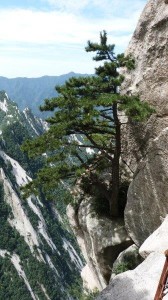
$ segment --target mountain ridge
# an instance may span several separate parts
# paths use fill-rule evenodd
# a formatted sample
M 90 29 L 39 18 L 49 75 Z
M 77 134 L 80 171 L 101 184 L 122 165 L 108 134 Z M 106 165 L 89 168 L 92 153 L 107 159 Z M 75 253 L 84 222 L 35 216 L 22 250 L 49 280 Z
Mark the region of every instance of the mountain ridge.
M 66 80 L 67 80 L 71 77 L 88 76 L 87 74 L 83 74 L 70 72 L 62 75 L 55 76 L 43 75 L 45 76 L 31 78 L 25 77 L 8 78 L 6 77 L 0 76 L 0 90 L 6 91 L 6 92 L 11 99 L 18 104 L 19 109 L 22 110 L 28 107 L 31 109 L 36 116 L 44 118 L 48 116 L 48 113 L 43 113 L 39 111 L 39 106 L 43 104 L 45 98 L 51 98 L 57 96 L 57 93 L 54 86 L 64 84 Z

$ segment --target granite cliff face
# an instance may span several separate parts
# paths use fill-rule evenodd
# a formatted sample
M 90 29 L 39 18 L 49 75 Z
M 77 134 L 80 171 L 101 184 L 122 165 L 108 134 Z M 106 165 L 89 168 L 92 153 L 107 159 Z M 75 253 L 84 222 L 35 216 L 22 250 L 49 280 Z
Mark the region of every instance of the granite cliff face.
M 125 79 L 122 89 L 122 93 L 133 94 L 139 94 L 140 98 L 149 102 L 156 110 L 147 123 L 140 126 L 134 122 L 126 126 L 123 135 L 123 157 L 133 174 L 133 179 L 129 187 L 126 207 L 125 212 L 125 223 L 128 234 L 136 245 L 140 247 L 139 252 L 144 260 L 138 267 L 131 271 L 127 271 L 112 278 L 109 285 L 96 299 L 107 300 L 129 300 L 133 299 L 142 300 L 150 300 L 154 298 L 159 280 L 165 260 L 164 253 L 168 246 L 167 242 L 168 188 L 168 99 L 168 1 L 164 0 L 149 0 L 142 13 L 136 29 L 126 52 L 134 57 L 136 65 L 134 70 L 129 72 L 124 71 Z M 165 292 L 163 299 L 168 299 L 168 294 Z
M 132 239 L 138 246 L 161 224 L 162 220 L 168 212 L 168 186 L 167 182 L 168 178 L 168 146 L 167 142 L 168 134 L 168 5 L 162 0 L 149 0 L 141 16 L 131 41 L 127 50 L 126 54 L 131 54 L 135 59 L 136 65 L 135 70 L 129 73 L 125 74 L 125 81 L 123 87 L 123 92 L 139 94 L 142 101 L 145 100 L 155 107 L 156 112 L 141 129 L 138 125 L 132 124 L 127 128 L 125 153 L 127 153 L 125 158 L 134 172 L 134 178 L 129 188 L 127 204 L 125 212 L 125 220 L 128 231 Z

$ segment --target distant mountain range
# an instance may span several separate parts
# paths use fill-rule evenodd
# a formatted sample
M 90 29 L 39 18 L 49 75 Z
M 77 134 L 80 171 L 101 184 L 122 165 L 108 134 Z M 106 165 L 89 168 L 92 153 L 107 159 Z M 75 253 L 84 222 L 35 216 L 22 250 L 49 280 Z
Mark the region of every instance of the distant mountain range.
M 55 97 L 57 94 L 55 90 L 55 86 L 64 84 L 66 80 L 72 77 L 87 76 L 87 74 L 79 74 L 72 72 L 58 76 L 45 76 L 37 78 L 27 78 L 23 77 L 14 78 L 10 79 L 5 77 L 0 76 L 0 90 L 6 91 L 8 95 L 12 100 L 18 104 L 19 109 L 23 110 L 28 106 L 36 116 L 43 117 L 45 118 L 48 115 L 45 113 L 41 113 L 39 110 L 39 106 L 43 103 L 45 98 Z

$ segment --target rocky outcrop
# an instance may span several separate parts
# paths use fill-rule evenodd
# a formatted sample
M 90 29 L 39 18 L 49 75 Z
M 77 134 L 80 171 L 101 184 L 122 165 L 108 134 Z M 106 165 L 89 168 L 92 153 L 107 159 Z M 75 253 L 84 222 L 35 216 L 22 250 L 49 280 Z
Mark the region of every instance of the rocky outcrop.
M 121 252 L 131 245 L 132 243 L 125 229 L 124 220 L 122 219 L 111 220 L 105 217 L 97 217 L 93 211 L 91 204 L 91 199 L 87 198 L 80 203 L 77 215 L 74 211 L 70 205 L 67 211 L 71 226 L 76 234 L 78 241 L 86 260 L 88 265 L 95 280 L 97 288 L 101 290 L 105 288 L 110 279 L 112 268 L 113 263 Z M 89 278 L 85 280 L 86 282 Z
M 162 0 L 149 0 L 141 16 L 127 51 L 126 54 L 131 54 L 135 59 L 136 65 L 134 70 L 125 74 L 125 81 L 123 85 L 123 92 L 130 94 L 139 94 L 142 101 L 146 100 L 155 107 L 156 112 L 147 123 L 142 126 L 138 124 L 131 124 L 127 129 L 124 146 L 125 154 L 124 158 L 127 163 L 134 172 L 134 177 L 128 192 L 128 198 L 125 213 L 125 223 L 130 236 L 139 247 L 144 241 L 161 223 L 162 218 L 164 218 L 168 212 L 168 204 L 167 200 L 168 196 L 168 142 L 167 144 L 168 136 L 168 6 L 166 2 Z
M 167 249 L 168 241 L 167 235 L 168 229 L 168 215 L 167 215 L 161 226 L 146 240 L 140 248 L 139 252 L 145 260 L 138 267 L 132 271 L 128 271 L 118 275 L 114 277 L 114 274 L 108 287 L 100 293 L 96 300 L 129 300 L 133 299 L 142 300 L 150 300 L 154 298 L 165 261 L 164 251 Z M 134 244 L 130 248 L 122 253 L 114 264 L 114 269 L 116 263 L 123 262 L 123 256 L 126 252 L 137 249 Z M 164 300 L 168 299 L 168 292 L 163 298 Z
M 157 253 L 151 253 L 145 261 L 134 270 L 125 272 L 116 276 L 110 283 L 108 287 L 100 293 L 96 300 L 130 300 L 134 299 L 139 300 L 149 300 L 154 299 L 160 277 L 165 260 L 165 255 Z M 164 300 L 167 298 L 164 296 Z
M 167 248 L 168 242 L 167 236 L 168 228 L 168 217 L 167 215 L 162 224 L 142 245 L 139 250 L 139 252 L 143 258 L 145 258 L 144 262 L 139 265 L 135 270 L 125 272 L 114 277 L 114 274 L 111 280 L 110 285 L 100 294 L 96 300 L 130 300 L 128 299 L 147 300 L 154 299 L 154 298 L 159 281 L 162 270 L 164 265 L 165 259 L 164 252 Z M 114 268 L 116 263 L 123 261 L 123 254 L 122 253 L 114 264 Z M 168 299 L 168 292 L 163 298 L 164 300 Z M 134 245 L 129 248 L 135 248 L 135 245 Z M 128 250 L 124 251 L 125 254 Z

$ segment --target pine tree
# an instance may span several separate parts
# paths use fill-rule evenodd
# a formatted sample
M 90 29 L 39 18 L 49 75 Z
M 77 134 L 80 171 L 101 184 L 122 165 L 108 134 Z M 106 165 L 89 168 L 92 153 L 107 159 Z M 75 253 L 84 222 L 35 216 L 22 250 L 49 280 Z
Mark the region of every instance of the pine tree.
M 149 117 L 153 110 L 146 102 L 141 102 L 137 96 L 120 95 L 119 90 L 124 78 L 119 72 L 120 67 L 124 66 L 130 69 L 134 68 L 134 60 L 130 57 L 125 57 L 121 54 L 115 56 L 114 51 L 114 45 L 107 45 L 107 34 L 104 30 L 100 35 L 100 43 L 93 43 L 89 41 L 85 51 L 90 52 L 95 52 L 94 60 L 103 62 L 99 67 L 95 69 L 95 75 L 69 79 L 63 86 L 55 87 L 60 96 L 54 98 L 45 100 L 45 104 L 41 108 L 42 111 L 54 111 L 53 116 L 46 121 L 50 124 L 49 130 L 44 134 L 32 142 L 28 141 L 24 145 L 23 149 L 28 151 L 29 155 L 39 155 L 43 153 L 47 153 L 47 162 L 45 167 L 38 172 L 37 179 L 30 183 L 31 188 L 35 188 L 40 184 L 44 192 L 49 191 L 54 193 L 56 185 L 62 180 L 66 179 L 68 182 L 75 183 L 76 177 L 86 173 L 91 185 L 95 186 L 108 199 L 111 216 L 115 217 L 119 216 L 119 205 L 120 171 L 121 141 L 121 123 L 118 114 L 118 110 L 124 110 L 125 114 L 137 122 L 141 122 Z M 107 168 L 112 176 L 108 187 L 101 179 L 100 172 Z M 93 150 L 92 155 L 87 155 L 88 148 Z

